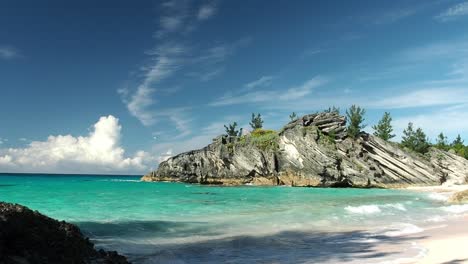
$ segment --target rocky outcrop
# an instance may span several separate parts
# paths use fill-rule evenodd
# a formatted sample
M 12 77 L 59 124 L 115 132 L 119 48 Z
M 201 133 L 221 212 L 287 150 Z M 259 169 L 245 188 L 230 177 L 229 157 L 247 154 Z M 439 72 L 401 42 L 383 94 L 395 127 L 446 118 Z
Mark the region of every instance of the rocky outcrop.
M 47 263 L 51 264 L 55 263 L 59 264 L 68 263 L 72 264 L 77 263 L 114 264 L 124 264 L 128 263 L 126 258 L 113 251 L 96 250 L 91 242 L 83 236 L 77 226 L 64 222 L 58 221 L 31 210 L 26 207 L 16 204 L 0 202 L 0 263 L 5 264 L 36 264 Z
M 468 203 L 468 190 L 464 190 L 464 191 L 457 192 L 450 197 L 449 196 L 448 202 L 451 203 L 457 204 L 464 203 Z
M 372 135 L 362 133 L 356 140 L 346 137 L 346 118 L 336 113 L 319 113 L 307 115 L 291 122 L 273 135 L 248 135 L 241 138 L 231 138 L 224 136 L 216 138 L 213 143 L 202 149 L 191 151 L 177 155 L 160 164 L 158 169 L 141 178 L 145 181 L 176 181 L 192 183 L 236 185 L 244 184 L 265 185 L 314 186 L 337 187 L 395 187 L 413 185 L 438 185 L 445 182 L 460 184 L 466 182 L 468 175 L 468 161 L 448 152 L 432 149 L 425 155 L 401 149 L 396 143 L 387 142 Z

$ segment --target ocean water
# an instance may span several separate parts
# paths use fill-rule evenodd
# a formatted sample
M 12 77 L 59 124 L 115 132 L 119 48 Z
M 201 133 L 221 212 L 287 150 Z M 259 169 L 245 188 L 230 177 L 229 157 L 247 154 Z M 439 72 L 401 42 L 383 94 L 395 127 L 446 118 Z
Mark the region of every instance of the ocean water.
M 468 208 L 447 206 L 440 195 L 414 192 L 404 190 L 261 187 L 248 186 L 232 187 L 193 185 L 178 183 L 154 183 L 140 182 L 137 176 L 102 176 L 30 175 L 1 175 L 0 180 L 0 200 L 22 204 L 54 218 L 74 223 L 101 248 L 120 251 L 135 263 L 405 263 L 408 259 L 420 257 L 425 252 L 410 237 L 422 235 L 426 226 L 441 224 L 445 219 L 467 212 Z

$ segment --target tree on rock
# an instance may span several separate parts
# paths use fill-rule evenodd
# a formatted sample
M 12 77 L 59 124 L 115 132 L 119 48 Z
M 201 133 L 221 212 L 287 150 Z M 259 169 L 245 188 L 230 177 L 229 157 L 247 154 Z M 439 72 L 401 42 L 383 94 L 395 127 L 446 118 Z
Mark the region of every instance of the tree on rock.
M 393 128 L 391 124 L 392 118 L 388 112 L 385 112 L 382 118 L 378 123 L 378 124 L 371 127 L 375 130 L 374 135 L 381 138 L 386 141 L 390 140 L 391 138 L 395 137 L 395 135 L 391 133 L 393 132 Z
M 435 147 L 441 150 L 445 150 L 445 151 L 449 149 L 449 146 L 447 142 L 447 137 L 441 132 L 437 137 Z
M 465 149 L 464 142 L 461 137 L 459 133 L 455 140 L 451 143 L 450 147 L 454 150 L 457 155 L 465 157 Z
M 249 123 L 253 130 L 260 129 L 263 127 L 263 122 L 264 122 L 259 112 L 256 116 L 254 113 L 252 113 L 251 122 Z
M 415 132 L 413 125 L 411 121 L 409 124 L 408 122 L 408 127 L 403 131 L 403 135 L 401 143 L 402 146 L 414 151 L 422 154 L 426 153 L 429 149 L 430 145 L 429 141 L 426 135 L 421 128 L 417 128 Z
M 363 124 L 365 112 L 365 109 L 355 105 L 352 105 L 346 112 L 347 118 L 349 122 L 347 130 L 348 136 L 349 136 L 355 140 L 358 136 L 360 132 L 366 125 Z
M 330 108 L 324 110 L 324 112 L 328 113 L 339 114 L 340 114 L 340 108 L 333 106 L 332 107 L 328 107 Z
M 225 125 L 224 125 L 226 132 L 227 135 L 233 137 L 238 137 L 242 136 L 242 133 L 243 129 L 241 128 L 238 130 L 236 129 L 238 124 L 236 123 L 238 122 L 233 122 L 235 123 L 229 124 L 229 127 Z
M 296 113 L 294 111 L 293 113 L 289 115 L 290 120 L 293 121 L 297 119 L 298 117 Z

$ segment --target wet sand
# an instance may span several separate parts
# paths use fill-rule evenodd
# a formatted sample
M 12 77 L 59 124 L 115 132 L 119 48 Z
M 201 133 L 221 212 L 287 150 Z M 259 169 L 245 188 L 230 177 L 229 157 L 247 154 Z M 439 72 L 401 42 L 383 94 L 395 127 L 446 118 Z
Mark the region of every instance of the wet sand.
M 416 261 L 409 263 L 428 264 L 455 264 L 468 263 L 468 211 L 464 216 L 460 216 L 440 223 L 434 224 L 434 228 L 426 229 L 423 233 L 425 236 L 416 242 L 424 249 L 423 256 Z M 417 187 L 407 188 L 410 190 L 434 193 L 436 193 L 449 198 L 454 193 L 468 189 L 468 185 L 453 185 L 451 186 Z

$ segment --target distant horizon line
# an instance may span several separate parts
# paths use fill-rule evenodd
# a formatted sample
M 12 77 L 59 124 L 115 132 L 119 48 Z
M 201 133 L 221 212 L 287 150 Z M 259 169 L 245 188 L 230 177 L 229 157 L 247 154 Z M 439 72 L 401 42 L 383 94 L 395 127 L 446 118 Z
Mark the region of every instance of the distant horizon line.
M 73 176 L 144 176 L 140 174 L 103 174 L 79 173 L 39 173 L 27 172 L 23 173 L 19 172 L 0 172 L 0 176 L 11 175 L 54 175 Z

